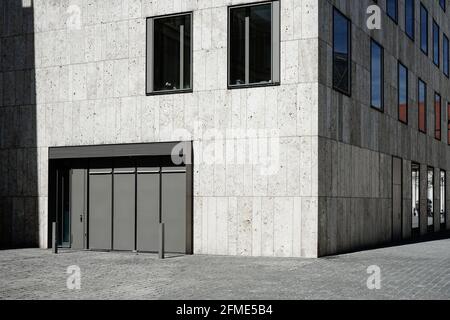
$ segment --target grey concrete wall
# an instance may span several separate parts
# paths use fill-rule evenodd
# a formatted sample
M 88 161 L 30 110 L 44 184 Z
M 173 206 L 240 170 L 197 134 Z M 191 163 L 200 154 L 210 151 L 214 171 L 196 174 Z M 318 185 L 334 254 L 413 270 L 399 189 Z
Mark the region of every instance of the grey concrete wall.
M 450 37 L 449 10 L 444 14 L 437 1 L 428 0 L 422 1 L 429 10 L 429 57 L 425 56 L 419 49 L 419 12 L 420 1 L 416 1 L 416 17 L 415 42 L 410 41 L 404 31 L 404 1 L 399 0 L 399 24 L 395 24 L 385 13 L 385 1 L 378 1 L 382 9 L 382 29 L 369 31 L 366 26 L 366 8 L 375 3 L 371 0 L 353 1 L 327 1 L 320 1 L 319 53 L 320 57 L 319 88 L 319 254 L 324 255 L 384 244 L 392 241 L 392 173 L 392 156 L 403 158 L 403 239 L 411 237 L 411 160 L 420 163 L 423 169 L 429 166 L 450 171 L 450 148 L 447 144 L 447 104 L 450 98 L 450 81 L 442 73 L 442 51 L 440 70 L 433 64 L 431 56 L 431 25 L 433 16 L 441 27 L 441 50 L 442 46 L 442 30 Z M 332 11 L 334 5 L 352 20 L 352 96 L 348 97 L 332 90 Z M 385 112 L 381 113 L 370 107 L 370 36 L 384 46 L 385 96 Z M 398 121 L 397 96 L 397 62 L 399 58 L 409 71 L 409 122 L 406 126 Z M 418 129 L 417 84 L 418 76 L 426 82 L 428 91 L 427 104 L 428 134 L 421 134 Z M 434 139 L 434 90 L 442 95 L 442 142 Z M 426 179 L 421 188 L 422 215 L 421 222 L 421 233 L 426 234 Z M 422 180 L 426 178 L 426 171 L 421 173 Z
M 227 90 L 227 6 L 261 1 L 246 0 L 34 0 L 34 47 L 36 82 L 36 143 L 34 147 L 38 177 L 38 190 L 35 195 L 37 210 L 24 211 L 26 216 L 39 212 L 39 246 L 47 248 L 48 147 L 125 143 L 174 141 L 174 132 L 180 129 L 191 131 L 194 147 L 194 253 L 265 256 L 317 256 L 318 166 L 317 110 L 318 102 L 318 0 L 281 0 L 281 85 L 273 87 Z M 193 11 L 193 93 L 159 96 L 145 96 L 145 51 L 146 39 L 145 18 L 159 15 Z M 280 140 L 279 162 L 276 173 L 269 176 L 261 174 L 258 167 L 246 164 L 202 163 L 198 161 L 202 147 L 209 146 L 207 129 L 214 129 L 223 134 L 230 128 L 243 130 L 260 129 L 268 136 L 273 128 L 279 132 Z M 7 82 L 9 74 L 2 72 L 0 78 Z M 223 146 L 230 142 L 225 138 L 218 138 Z M 2 108 L 1 113 L 4 118 L 7 110 Z M 14 145 L 12 153 L 16 154 L 18 149 Z M 13 198 L 20 193 L 11 191 Z M 197 123 L 201 130 L 195 130 Z
M 38 209 L 38 183 L 36 121 L 35 68 L 34 45 L 34 11 L 27 1 L 5 0 L 0 2 L 0 248 L 23 247 L 35 247 L 39 245 L 38 237 L 39 233 L 38 226 L 39 222 Z

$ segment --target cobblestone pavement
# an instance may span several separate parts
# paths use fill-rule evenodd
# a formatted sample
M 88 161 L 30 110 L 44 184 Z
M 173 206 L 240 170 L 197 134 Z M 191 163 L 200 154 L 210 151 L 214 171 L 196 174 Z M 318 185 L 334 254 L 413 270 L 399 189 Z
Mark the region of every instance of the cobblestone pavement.
M 31 249 L 0 251 L 0 299 L 450 299 L 450 240 L 435 241 L 374 250 L 319 259 L 254 258 L 209 256 L 179 256 L 159 261 L 155 255 L 142 254 L 62 251 L 56 256 L 47 250 Z M 69 265 L 78 265 L 81 269 L 81 290 L 68 290 L 66 286 L 67 277 L 66 270 Z M 367 268 L 374 264 L 381 268 L 381 290 L 369 290 L 366 285 L 368 277 Z

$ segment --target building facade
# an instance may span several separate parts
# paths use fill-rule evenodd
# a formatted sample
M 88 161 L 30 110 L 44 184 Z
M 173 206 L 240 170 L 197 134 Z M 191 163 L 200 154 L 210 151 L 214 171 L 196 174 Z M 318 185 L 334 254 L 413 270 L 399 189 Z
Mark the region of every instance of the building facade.
M 439 1 L 378 1 L 380 26 L 369 31 L 368 18 L 376 14 L 375 1 L 287 0 L 271 1 L 249 0 L 8 0 L 0 2 L 0 104 L 0 213 L 1 247 L 50 246 L 51 222 L 58 221 L 59 245 L 79 249 L 156 251 L 158 244 L 158 223 L 165 222 L 168 250 L 173 252 L 226 255 L 316 257 L 384 245 L 450 229 L 448 211 L 450 195 L 447 173 L 450 169 L 449 124 L 449 9 Z

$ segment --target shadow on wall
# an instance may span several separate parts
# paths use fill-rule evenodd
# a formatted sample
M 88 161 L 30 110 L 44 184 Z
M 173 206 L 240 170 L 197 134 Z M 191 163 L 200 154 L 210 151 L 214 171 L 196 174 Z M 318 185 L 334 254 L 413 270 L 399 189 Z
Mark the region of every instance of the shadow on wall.
M 0 0 L 0 7 L 0 248 L 12 248 L 35 247 L 39 246 L 38 190 L 38 174 L 36 120 L 35 66 L 34 29 L 34 15 L 33 0 Z

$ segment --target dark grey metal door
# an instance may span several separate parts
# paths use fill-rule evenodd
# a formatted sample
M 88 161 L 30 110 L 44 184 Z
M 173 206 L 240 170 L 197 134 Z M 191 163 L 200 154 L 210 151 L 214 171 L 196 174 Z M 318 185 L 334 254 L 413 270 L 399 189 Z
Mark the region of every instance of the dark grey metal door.
M 112 245 L 112 182 L 112 169 L 95 169 L 90 171 L 89 180 L 89 249 L 110 250 Z
M 119 168 L 114 170 L 114 193 L 113 197 L 114 201 L 113 218 L 113 250 L 134 250 L 135 240 L 135 168 Z
M 136 205 L 137 215 L 137 251 L 157 252 L 159 240 L 158 236 L 160 219 L 159 215 L 160 191 L 160 168 L 138 168 L 137 179 L 137 193 L 136 197 L 137 201 Z
M 86 215 L 87 179 L 87 170 L 83 169 L 71 169 L 70 186 L 70 203 L 71 225 L 71 249 L 85 249 L 85 227 Z
M 167 252 L 176 253 L 186 253 L 187 248 L 186 235 L 186 225 L 187 221 L 186 214 L 186 172 L 185 168 L 163 168 L 161 178 L 161 186 L 162 200 L 161 207 L 162 221 L 165 225 L 165 248 Z

